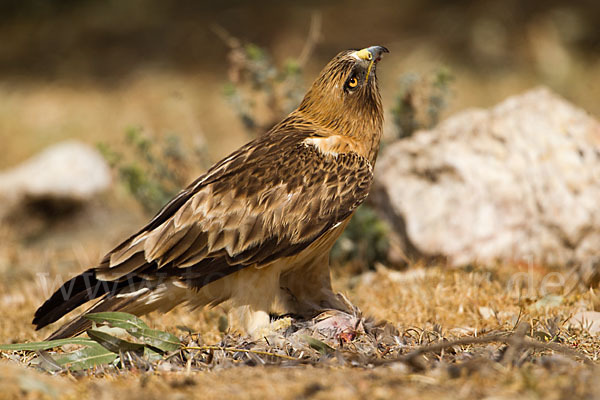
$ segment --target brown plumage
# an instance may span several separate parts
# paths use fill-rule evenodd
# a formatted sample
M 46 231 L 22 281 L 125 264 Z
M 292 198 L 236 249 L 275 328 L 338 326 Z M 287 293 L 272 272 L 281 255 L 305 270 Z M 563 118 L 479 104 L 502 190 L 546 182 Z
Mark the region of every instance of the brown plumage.
M 329 267 L 329 251 L 356 209 L 366 197 L 370 188 L 382 130 L 383 114 L 375 73 L 376 65 L 386 48 L 374 46 L 360 51 L 343 51 L 327 64 L 297 109 L 267 133 L 244 146 L 214 166 L 174 198 L 143 228 L 106 255 L 98 265 L 68 281 L 36 311 L 33 322 L 38 330 L 92 299 L 101 299 L 86 312 L 118 310 L 140 315 L 155 310 L 167 311 L 182 302 L 194 307 L 230 302 L 235 327 L 252 334 L 268 323 L 270 314 L 288 313 L 309 317 L 325 309 L 347 309 L 347 304 L 331 290 Z M 50 339 L 76 335 L 91 326 L 85 318 L 78 317 L 50 335 Z

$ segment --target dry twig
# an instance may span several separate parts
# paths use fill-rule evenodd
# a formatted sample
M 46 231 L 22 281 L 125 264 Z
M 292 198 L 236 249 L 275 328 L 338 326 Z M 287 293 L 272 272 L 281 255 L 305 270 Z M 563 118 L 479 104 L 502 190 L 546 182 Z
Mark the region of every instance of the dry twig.
M 465 338 L 422 346 L 404 355 L 393 359 L 377 360 L 372 361 L 372 365 L 381 365 L 400 362 L 419 367 L 417 361 L 419 357 L 425 354 L 440 351 L 450 347 L 492 343 L 495 342 L 505 343 L 510 346 L 504 358 L 510 362 L 514 361 L 520 349 L 526 348 L 538 350 L 550 350 L 568 355 L 574 358 L 582 359 L 585 364 L 594 365 L 591 360 L 578 352 L 572 349 L 557 343 L 544 343 L 525 336 L 529 328 L 529 324 L 520 324 L 513 334 L 497 334 L 480 337 L 469 338 Z
M 321 37 L 322 18 L 320 12 L 314 12 L 311 16 L 311 20 L 308 35 L 303 48 L 298 58 L 298 64 L 301 68 L 305 66 L 306 63 L 312 54 L 316 45 L 319 41 Z
M 251 353 L 259 355 L 270 356 L 276 357 L 288 360 L 295 361 L 301 361 L 301 359 L 285 355 L 263 351 L 247 349 L 243 349 L 228 347 L 212 346 L 206 345 L 208 346 L 188 346 L 181 348 L 187 350 L 198 350 L 202 351 L 207 350 L 218 350 L 228 352 L 234 352 Z

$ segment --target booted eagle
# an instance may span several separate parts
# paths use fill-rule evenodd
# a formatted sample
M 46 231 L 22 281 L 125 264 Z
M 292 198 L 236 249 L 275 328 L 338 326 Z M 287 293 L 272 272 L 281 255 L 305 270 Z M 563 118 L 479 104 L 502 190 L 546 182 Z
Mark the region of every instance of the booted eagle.
M 271 315 L 291 314 L 308 318 L 328 309 L 348 311 L 349 304 L 332 290 L 329 266 L 329 252 L 357 208 L 366 199 L 373 180 L 373 171 L 382 132 L 383 114 L 376 76 L 376 65 L 387 48 L 373 46 L 361 50 L 341 52 L 327 64 L 311 87 L 298 108 L 264 135 L 250 142 L 215 165 L 173 199 L 143 228 L 107 254 L 98 265 L 67 281 L 36 311 L 33 322 L 39 330 L 90 300 L 99 299 L 87 312 L 120 311 L 140 315 L 157 310 L 165 313 L 182 302 L 194 307 L 213 306 L 226 301 L 230 303 L 235 328 L 251 335 L 268 325 Z M 49 339 L 65 338 L 79 334 L 91 326 L 88 320 L 80 316 L 53 332 Z

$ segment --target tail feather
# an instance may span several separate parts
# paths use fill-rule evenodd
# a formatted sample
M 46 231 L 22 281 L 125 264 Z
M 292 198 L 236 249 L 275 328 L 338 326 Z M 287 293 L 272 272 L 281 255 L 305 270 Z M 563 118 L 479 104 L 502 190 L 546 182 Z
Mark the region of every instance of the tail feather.
M 127 288 L 131 288 L 143 282 L 143 279 L 138 277 L 128 277 L 129 279 L 118 281 L 105 281 L 97 279 L 95 269 L 90 269 L 66 282 L 47 300 L 37 309 L 32 322 L 38 330 L 56 321 L 71 311 L 93 299 L 103 297 L 105 298 L 92 308 L 101 307 L 103 311 L 114 310 L 117 305 L 117 300 L 114 296 Z M 70 325 L 75 322 L 73 321 L 66 325 Z
M 197 304 L 204 297 L 198 297 L 195 291 L 191 292 L 184 286 L 174 281 L 157 281 L 147 280 L 137 276 L 125 276 L 123 281 L 106 281 L 97 279 L 95 269 L 90 269 L 66 282 L 43 304 L 36 311 L 33 322 L 38 330 L 56 321 L 74 309 L 93 299 L 100 299 L 91 308 L 65 324 L 49 336 L 47 340 L 61 339 L 75 336 L 89 329 L 93 323 L 84 317 L 87 313 L 110 311 L 121 311 L 140 316 L 156 310 L 167 312 L 179 304 L 189 301 L 192 295 Z M 206 298 L 203 304 L 209 304 L 211 298 Z
M 99 285 L 100 281 L 96 277 L 95 269 L 90 269 L 66 282 L 48 299 L 37 309 L 32 322 L 36 327 L 36 331 L 51 323 L 56 321 L 69 312 L 90 300 L 102 296 L 108 291 L 105 285 Z

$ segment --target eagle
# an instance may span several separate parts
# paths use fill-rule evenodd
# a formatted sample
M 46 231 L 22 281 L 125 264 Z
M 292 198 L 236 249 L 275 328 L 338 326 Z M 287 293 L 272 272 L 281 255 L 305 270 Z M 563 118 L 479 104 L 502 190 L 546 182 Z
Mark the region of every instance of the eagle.
M 66 338 L 79 334 L 92 326 L 85 313 L 108 311 L 121 311 L 140 316 L 153 311 L 166 312 L 182 303 L 196 308 L 227 303 L 230 307 L 230 327 L 252 336 L 269 325 L 273 316 L 288 315 L 310 318 L 326 310 L 350 311 L 350 303 L 332 290 L 329 262 L 331 248 L 369 192 L 382 133 L 383 113 L 376 75 L 376 66 L 387 49 L 381 46 L 372 46 L 359 50 L 347 50 L 336 55 L 323 69 L 306 94 L 298 108 L 263 135 L 253 140 L 216 164 L 167 203 L 148 224 L 104 256 L 99 264 L 67 281 L 37 309 L 32 322 L 38 330 L 54 322 L 85 303 L 97 300 L 89 309 L 54 332 L 48 339 Z

